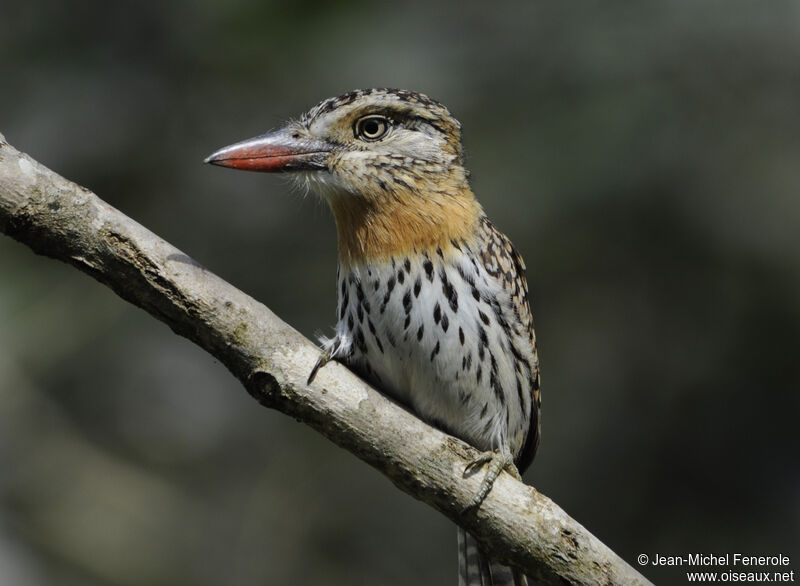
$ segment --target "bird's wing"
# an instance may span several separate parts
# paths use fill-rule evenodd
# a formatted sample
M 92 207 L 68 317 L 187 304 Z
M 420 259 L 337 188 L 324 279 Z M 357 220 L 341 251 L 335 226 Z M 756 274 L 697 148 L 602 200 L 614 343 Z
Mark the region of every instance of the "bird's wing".
M 528 287 L 525 274 L 526 267 L 520 254 L 508 238 L 493 225 L 485 216 L 482 220 L 483 240 L 485 245 L 481 255 L 483 263 L 489 273 L 501 282 L 503 288 L 508 292 L 514 320 L 522 328 L 520 333 L 527 338 L 529 345 L 527 352 L 523 352 L 529 367 L 532 396 L 529 431 L 522 449 L 516 456 L 516 462 L 520 472 L 524 471 L 532 462 L 538 447 L 540 436 L 540 416 L 541 408 L 539 363 L 532 314 L 528 297 Z

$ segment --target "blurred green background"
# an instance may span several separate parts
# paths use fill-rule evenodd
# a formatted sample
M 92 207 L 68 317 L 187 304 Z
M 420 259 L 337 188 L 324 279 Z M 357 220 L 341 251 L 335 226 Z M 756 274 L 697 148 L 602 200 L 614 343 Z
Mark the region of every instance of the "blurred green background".
M 11 144 L 97 194 L 268 306 L 308 336 L 330 332 L 335 319 L 335 234 L 329 210 L 313 197 L 301 197 L 280 177 L 230 172 L 201 164 L 218 147 L 266 131 L 329 96 L 361 86 L 414 88 L 444 102 L 461 121 L 473 186 L 491 218 L 511 237 L 527 261 L 543 370 L 543 443 L 527 479 L 635 566 L 637 553 L 786 553 L 800 571 L 800 457 L 798 371 L 800 312 L 800 4 L 791 1 L 477 2 L 408 0 L 398 3 L 241 0 L 162 3 L 36 0 L 3 5 L 0 21 L 0 130 Z M 0 585 L 456 584 L 456 531 L 444 517 L 395 490 L 388 480 L 294 420 L 259 407 L 218 362 L 88 277 L 0 237 Z M 661 583 L 686 583 L 681 570 L 644 568 L 645 575 Z

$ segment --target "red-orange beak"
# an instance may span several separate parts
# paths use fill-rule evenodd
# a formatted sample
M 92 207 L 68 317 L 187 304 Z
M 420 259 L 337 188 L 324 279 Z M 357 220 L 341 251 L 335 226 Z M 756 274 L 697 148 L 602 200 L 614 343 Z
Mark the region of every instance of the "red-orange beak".
M 275 172 L 305 170 L 323 170 L 327 168 L 327 159 L 333 149 L 331 145 L 323 141 L 307 138 L 291 127 L 288 127 L 233 144 L 215 152 L 205 159 L 206 163 L 237 169 L 262 172 Z

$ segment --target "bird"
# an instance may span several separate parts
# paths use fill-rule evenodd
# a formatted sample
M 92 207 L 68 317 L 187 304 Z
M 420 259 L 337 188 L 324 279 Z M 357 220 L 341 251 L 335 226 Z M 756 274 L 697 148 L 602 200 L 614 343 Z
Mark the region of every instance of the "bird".
M 321 339 L 323 353 L 309 375 L 309 384 L 329 360 L 338 361 L 431 424 L 482 451 L 465 472 L 486 468 L 485 476 L 469 508 L 479 507 L 503 469 L 519 477 L 536 455 L 541 433 L 541 408 L 539 360 L 523 259 L 509 239 L 489 220 L 469 185 L 461 138 L 461 125 L 443 104 L 422 93 L 402 89 L 374 88 L 352 91 L 326 99 L 278 129 L 216 150 L 204 162 L 233 169 L 290 174 L 301 188 L 313 190 L 328 203 L 336 222 L 338 251 L 336 327 L 333 336 Z M 459 586 L 525 585 L 524 573 L 488 558 L 471 535 L 459 527 Z

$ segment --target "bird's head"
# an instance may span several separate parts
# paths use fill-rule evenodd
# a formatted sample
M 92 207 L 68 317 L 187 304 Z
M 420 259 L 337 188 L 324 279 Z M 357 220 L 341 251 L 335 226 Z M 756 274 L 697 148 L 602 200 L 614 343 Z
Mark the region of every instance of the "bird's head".
M 480 208 L 470 190 L 462 161 L 460 124 L 442 104 L 419 93 L 394 89 L 368 89 L 354 91 L 322 101 L 300 117 L 277 130 L 223 148 L 206 158 L 207 163 L 238 169 L 265 172 L 288 172 L 323 196 L 332 207 L 338 225 L 340 252 L 345 256 L 363 256 L 370 240 L 375 241 L 376 254 L 385 254 L 389 241 L 409 241 L 411 246 L 424 245 L 440 238 L 431 233 L 445 226 L 453 216 L 460 223 L 477 216 Z

